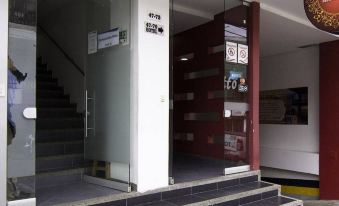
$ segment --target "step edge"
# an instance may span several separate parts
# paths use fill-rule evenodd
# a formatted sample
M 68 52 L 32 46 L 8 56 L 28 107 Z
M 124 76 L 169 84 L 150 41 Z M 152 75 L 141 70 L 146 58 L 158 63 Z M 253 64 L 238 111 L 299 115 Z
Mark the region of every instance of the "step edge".
M 290 197 L 282 195 L 278 195 L 281 197 L 282 197 L 294 200 L 293 202 L 288 203 L 280 205 L 281 206 L 303 206 L 303 202 L 304 201 L 300 200 Z
M 272 186 L 261 188 L 255 189 L 248 191 L 234 194 L 212 199 L 194 203 L 182 205 L 185 206 L 206 206 L 218 204 L 230 201 L 239 199 L 250 196 L 272 191 L 277 190 L 279 189 L 278 185 L 272 185 Z

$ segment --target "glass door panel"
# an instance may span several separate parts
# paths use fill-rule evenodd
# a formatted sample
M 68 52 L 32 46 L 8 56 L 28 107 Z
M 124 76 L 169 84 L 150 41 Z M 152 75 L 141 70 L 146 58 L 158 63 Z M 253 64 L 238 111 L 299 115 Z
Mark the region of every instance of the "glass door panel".
M 129 190 L 128 186 L 130 181 L 130 65 L 131 61 L 130 40 L 131 5 L 130 1 L 122 0 L 97 0 L 93 1 L 88 1 L 88 14 L 89 18 L 87 27 L 89 35 L 94 36 L 94 49 L 88 53 L 86 75 L 86 119 L 85 123 L 86 127 L 85 136 L 85 158 L 92 161 L 94 169 L 100 162 L 105 165 L 107 174 L 103 176 L 99 174 L 95 171 L 91 171 L 89 176 L 87 176 L 87 180 L 91 182 L 102 182 L 102 179 L 111 180 L 111 182 L 117 182 L 117 189 L 125 190 Z M 101 180 L 94 178 L 101 177 Z
M 225 174 L 241 172 L 249 170 L 248 162 L 249 140 L 248 142 L 249 108 L 249 98 L 248 71 L 248 57 L 249 53 L 248 44 L 248 38 L 247 19 L 248 7 L 244 5 L 242 1 L 236 0 L 225 0 L 225 19 L 224 30 L 225 44 L 225 59 L 224 82 L 224 148 Z
M 7 118 L 8 122 L 7 145 L 7 195 L 8 205 L 35 205 L 35 135 L 36 103 L 36 5 L 36 0 L 9 0 L 9 28 L 8 63 L 8 111 Z

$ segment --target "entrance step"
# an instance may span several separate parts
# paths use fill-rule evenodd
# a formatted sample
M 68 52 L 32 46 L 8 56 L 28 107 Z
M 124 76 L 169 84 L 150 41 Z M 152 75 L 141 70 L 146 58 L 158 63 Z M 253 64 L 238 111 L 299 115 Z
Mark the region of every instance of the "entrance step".
M 47 172 L 36 175 L 36 189 L 47 188 L 59 186 L 64 185 L 69 185 L 80 182 L 83 180 L 84 170 L 84 168 L 76 168 L 78 169 L 62 170 L 55 172 Z
M 96 202 L 85 204 L 85 205 L 108 206 L 120 205 L 129 206 L 174 206 L 178 205 L 197 206 L 207 206 L 211 205 L 226 206 L 269 206 L 276 206 L 280 205 L 289 206 L 302 206 L 303 203 L 294 199 L 280 196 L 280 186 L 273 184 L 260 181 L 260 173 L 256 171 L 220 177 L 207 180 L 196 181 L 174 185 L 161 189 L 144 193 L 137 193 L 125 194 L 120 197 L 113 197 L 111 201 L 103 200 L 100 204 Z
M 36 122 L 37 122 L 37 126 L 36 124 L 38 130 L 43 129 L 41 130 L 54 129 L 62 129 L 79 128 L 79 129 L 83 128 L 83 125 L 84 123 L 82 118 L 42 118 L 38 118 Z

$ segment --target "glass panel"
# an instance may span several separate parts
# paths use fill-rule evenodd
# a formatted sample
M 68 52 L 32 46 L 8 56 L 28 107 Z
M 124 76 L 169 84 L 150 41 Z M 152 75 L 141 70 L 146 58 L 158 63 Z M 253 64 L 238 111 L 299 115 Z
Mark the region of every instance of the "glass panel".
M 249 113 L 248 86 L 248 33 L 247 20 L 248 6 L 243 5 L 242 1 L 234 0 L 225 0 L 225 34 L 225 56 L 224 91 L 224 141 L 225 141 L 224 148 L 225 168 L 248 165 L 248 128 L 249 122 L 248 117 Z
M 36 65 L 36 0 L 9 0 L 9 23 L 8 78 L 8 121 L 7 150 L 8 154 L 7 169 L 7 198 L 9 201 L 31 198 L 35 197 L 35 122 L 34 111 L 36 103 L 35 97 Z
M 104 177 L 129 183 L 130 177 L 130 106 L 130 64 L 131 60 L 130 43 L 130 29 L 131 15 L 130 10 L 131 6 L 130 1 L 122 0 L 97 0 L 93 1 L 88 1 L 88 33 L 98 33 L 97 39 L 98 50 L 88 55 L 86 77 L 86 87 L 88 92 L 87 105 L 88 110 L 87 117 L 87 137 L 85 143 L 85 157 L 90 160 L 97 161 L 103 161 L 110 164 L 110 175 Z M 98 175 L 92 173 L 90 175 Z

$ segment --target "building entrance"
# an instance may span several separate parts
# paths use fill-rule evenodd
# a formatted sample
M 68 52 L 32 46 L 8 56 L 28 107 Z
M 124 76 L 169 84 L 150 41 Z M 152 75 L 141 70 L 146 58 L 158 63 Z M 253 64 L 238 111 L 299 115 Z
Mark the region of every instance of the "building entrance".
M 242 172 L 249 171 L 249 132 L 252 125 L 249 117 L 250 105 L 249 97 L 251 84 L 249 80 L 248 66 L 249 51 L 248 40 L 248 8 L 243 1 L 233 0 L 221 0 L 212 4 L 202 1 L 192 4 L 188 1 L 182 0 L 173 0 L 173 7 L 172 21 L 173 31 L 172 41 L 173 49 L 172 81 L 173 113 L 173 135 L 171 136 L 173 145 L 172 160 L 173 164 L 171 174 L 175 183 L 186 182 Z

